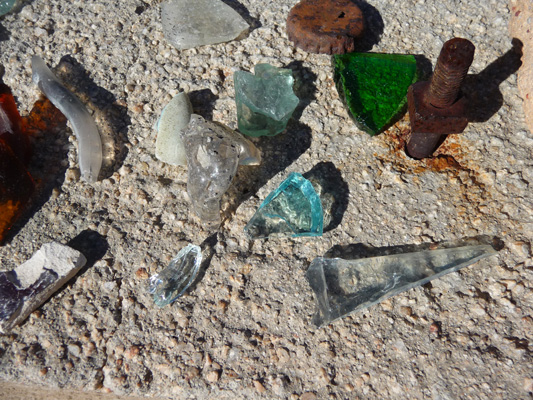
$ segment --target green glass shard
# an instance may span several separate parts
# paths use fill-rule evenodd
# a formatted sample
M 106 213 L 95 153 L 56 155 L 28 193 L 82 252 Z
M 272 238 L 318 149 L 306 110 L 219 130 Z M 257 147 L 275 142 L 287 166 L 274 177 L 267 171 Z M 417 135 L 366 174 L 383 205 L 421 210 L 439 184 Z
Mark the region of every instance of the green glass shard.
M 299 102 L 298 98 L 293 91 L 294 78 L 290 69 L 278 68 L 268 64 L 257 64 L 254 70 L 256 75 L 243 71 L 238 71 L 234 73 L 235 95 L 237 109 L 238 125 L 240 132 L 246 135 L 255 137 L 264 136 L 273 136 L 283 131 Z
M 314 318 L 315 325 L 322 326 L 349 314 L 369 307 L 399 293 L 424 284 L 434 279 L 472 264 L 479 260 L 498 253 L 491 245 L 474 245 L 460 247 L 425 251 L 352 260 L 346 260 L 338 258 L 316 258 L 311 264 L 306 274 L 308 280 L 317 298 L 318 310 Z
M 392 125 L 405 109 L 407 100 L 407 93 L 409 86 L 417 81 L 417 69 L 415 57 L 411 55 L 368 53 L 350 53 L 332 56 L 335 72 L 335 80 L 339 94 L 343 97 L 351 114 L 359 128 L 373 136 L 380 133 Z
M 252 239 L 257 239 L 275 236 L 290 236 L 294 237 L 307 236 L 321 236 L 323 232 L 323 212 L 320 199 L 311 183 L 298 173 L 291 173 L 287 179 L 281 183 L 279 187 L 266 198 L 244 229 L 248 237 Z

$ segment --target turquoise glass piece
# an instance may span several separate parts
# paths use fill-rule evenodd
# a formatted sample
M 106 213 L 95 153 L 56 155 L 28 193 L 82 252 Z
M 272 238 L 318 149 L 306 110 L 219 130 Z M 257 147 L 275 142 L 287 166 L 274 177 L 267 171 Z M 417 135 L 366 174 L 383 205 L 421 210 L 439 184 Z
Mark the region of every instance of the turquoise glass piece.
M 334 76 L 339 94 L 343 97 L 351 115 L 359 128 L 373 136 L 382 132 L 393 124 L 405 111 L 407 103 L 407 94 L 409 86 L 418 80 L 416 58 L 412 55 L 369 53 L 349 53 L 333 56 L 333 62 L 335 71 Z
M 339 258 L 316 258 L 311 264 L 306 274 L 307 279 L 316 296 L 318 307 L 314 320 L 316 325 L 322 326 L 351 313 L 365 309 L 392 296 L 415 287 L 423 285 L 432 280 L 472 264 L 497 252 L 492 245 L 477 245 L 424 251 L 351 260 L 347 260 Z
M 287 179 L 283 181 L 277 189 L 269 194 L 244 229 L 248 237 L 252 239 L 258 239 L 276 236 L 290 236 L 294 237 L 309 236 L 321 236 L 323 232 L 323 211 L 320 199 L 311 183 L 299 173 L 291 173 Z
M 285 129 L 290 118 L 298 105 L 299 101 L 293 90 L 294 79 L 291 70 L 278 68 L 268 64 L 257 64 L 254 70 L 256 75 L 243 71 L 238 71 L 234 73 L 235 95 L 237 108 L 238 126 L 240 132 L 246 135 L 255 137 L 264 136 L 272 136 L 280 133 Z
M 160 308 L 171 303 L 181 296 L 194 281 L 198 274 L 202 258 L 201 250 L 199 246 L 189 244 L 178 253 L 177 255 L 163 271 L 152 276 L 149 280 L 149 291 L 153 296 L 154 301 Z
M 16 0 L 0 0 L 0 16 L 4 15 L 11 11 L 16 2 Z

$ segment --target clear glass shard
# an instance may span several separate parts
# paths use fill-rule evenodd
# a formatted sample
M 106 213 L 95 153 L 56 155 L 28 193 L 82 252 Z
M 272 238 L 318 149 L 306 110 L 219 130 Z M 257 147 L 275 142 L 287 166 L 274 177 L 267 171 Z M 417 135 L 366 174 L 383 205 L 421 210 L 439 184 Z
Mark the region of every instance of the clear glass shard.
M 264 136 L 272 136 L 282 132 L 286 127 L 289 120 L 300 101 L 293 91 L 294 78 L 290 69 L 277 68 L 269 64 L 257 64 L 254 69 L 255 75 L 244 71 L 238 71 L 234 73 L 235 93 L 239 131 L 246 135 L 255 137 Z
M 299 173 L 291 173 L 287 179 L 281 183 L 277 189 L 269 194 L 244 229 L 247 236 L 252 239 L 258 239 L 276 236 L 290 236 L 294 237 L 307 236 L 321 236 L 323 232 L 323 211 L 320 199 L 311 183 Z
M 165 37 L 172 45 L 181 50 L 207 45 L 227 42 L 237 38 L 243 33 L 249 29 L 248 23 L 233 9 L 222 1 L 218 0 L 197 0 L 193 1 L 183 0 L 169 0 L 161 3 L 161 11 L 162 25 Z
M 181 296 L 194 281 L 198 274 L 200 265 L 202 260 L 202 255 L 200 247 L 196 245 L 189 244 L 178 253 L 177 255 L 165 269 L 159 273 L 152 276 L 149 280 L 149 293 L 153 294 L 154 301 L 160 308 L 171 303 Z
M 306 274 L 307 279 L 316 295 L 318 308 L 314 321 L 317 326 L 322 326 L 351 313 L 365 309 L 390 297 L 407 290 L 424 284 L 430 281 L 474 263 L 486 257 L 496 254 L 496 250 L 491 245 L 476 245 L 425 251 L 352 260 L 346 260 L 338 258 L 329 259 L 320 257 L 313 260 Z
M 181 133 L 187 158 L 188 174 L 187 190 L 194 210 L 201 220 L 210 225 L 220 224 L 220 201 L 223 195 L 229 187 L 236 173 L 238 165 L 256 165 L 260 163 L 261 157 L 260 151 L 242 135 L 221 125 L 206 121 L 199 115 L 193 114 L 187 127 Z

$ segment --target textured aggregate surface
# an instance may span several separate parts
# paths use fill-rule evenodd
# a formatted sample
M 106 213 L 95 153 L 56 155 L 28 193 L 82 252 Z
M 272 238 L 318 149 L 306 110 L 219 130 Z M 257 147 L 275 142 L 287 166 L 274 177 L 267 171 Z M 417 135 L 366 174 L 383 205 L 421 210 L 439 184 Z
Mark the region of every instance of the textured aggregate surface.
M 0 61 L 6 66 L 5 82 L 12 87 L 22 114 L 26 114 L 40 94 L 31 81 L 31 55 L 39 55 L 57 71 L 94 114 L 103 138 L 106 157 L 102 180 L 91 185 L 79 180 L 75 139 L 69 127 L 37 136 L 31 170 L 42 188 L 32 208 L 0 250 L 1 269 L 11 269 L 28 259 L 42 244 L 54 240 L 72 245 L 88 256 L 88 266 L 10 335 L 0 336 L 0 380 L 21 384 L 129 395 L 187 399 L 284 398 L 295 399 L 394 398 L 500 398 L 527 399 L 533 391 L 531 341 L 533 334 L 533 266 L 531 242 L 533 238 L 533 136 L 527 129 L 516 85 L 516 59 L 508 32 L 509 8 L 501 1 L 374 0 L 363 4 L 371 34 L 359 50 L 422 55 L 433 65 L 444 42 L 454 36 L 469 38 L 477 48 L 465 89 L 474 95 L 474 120 L 461 135 L 447 138 L 439 157 L 425 162 L 408 159 L 401 148 L 407 118 L 374 139 L 356 128 L 335 91 L 330 57 L 306 53 L 293 47 L 285 35 L 285 18 L 296 0 L 224 0 L 247 18 L 253 29 L 244 40 L 183 51 L 176 50 L 164 40 L 157 1 L 33 0 L 0 21 Z M 163 164 L 155 158 L 154 124 L 166 103 L 181 90 L 189 92 L 195 113 L 236 128 L 233 73 L 240 69 L 250 71 L 260 61 L 292 69 L 299 81 L 297 90 L 302 102 L 286 133 L 272 138 L 253 139 L 265 157 L 261 167 L 241 167 L 228 195 L 223 199 L 224 221 L 218 233 L 203 228 L 190 208 L 186 193 L 186 169 Z M 319 330 L 311 325 L 315 299 L 304 275 L 312 259 L 339 245 L 386 247 L 455 240 L 480 235 L 497 236 L 506 246 L 497 256 L 400 295 Z M 341 189 L 330 228 L 323 237 L 248 241 L 242 229 L 266 195 L 292 172 L 326 171 L 332 183 Z M 147 292 L 147 277 L 161 270 L 189 242 L 202 245 L 206 260 L 200 280 L 174 305 L 158 309 Z

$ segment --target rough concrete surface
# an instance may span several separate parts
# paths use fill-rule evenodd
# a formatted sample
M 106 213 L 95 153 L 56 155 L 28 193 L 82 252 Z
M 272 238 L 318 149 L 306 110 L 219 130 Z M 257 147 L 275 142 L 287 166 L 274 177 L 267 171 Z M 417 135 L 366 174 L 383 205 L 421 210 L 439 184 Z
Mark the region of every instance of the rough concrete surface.
M 527 399 L 533 391 L 532 349 L 533 323 L 532 256 L 533 224 L 533 135 L 527 129 L 515 79 L 520 56 L 513 48 L 508 32 L 509 8 L 501 1 L 375 0 L 362 4 L 370 30 L 360 50 L 422 55 L 433 65 L 444 42 L 454 36 L 469 38 L 476 46 L 476 55 L 464 88 L 472 97 L 472 121 L 463 134 L 449 137 L 434 160 L 412 161 L 402 152 L 407 118 L 374 139 L 354 127 L 335 89 L 330 57 L 294 49 L 285 34 L 285 18 L 296 0 L 225 0 L 248 20 L 253 30 L 240 41 L 178 52 L 163 39 L 158 1 L 36 0 L 25 2 L 20 11 L 1 18 L 0 61 L 6 66 L 5 82 L 12 87 L 22 113 L 26 114 L 40 94 L 31 80 L 30 59 L 36 53 L 55 69 L 94 113 L 105 144 L 106 162 L 102 180 L 92 185 L 80 181 L 76 160 L 76 142 L 69 127 L 34 137 L 35 152 L 30 170 L 40 185 L 32 207 L 0 249 L 1 269 L 12 269 L 30 257 L 42 244 L 54 240 L 81 250 L 89 260 L 80 273 L 9 335 L 0 337 L 0 380 L 23 385 L 180 399 L 235 398 L 344 399 L 348 398 Z M 186 169 L 163 164 L 155 158 L 154 123 L 163 107 L 180 89 L 189 93 L 195 113 L 236 128 L 233 73 L 240 69 L 250 71 L 259 61 L 292 68 L 299 81 L 297 90 L 302 102 L 284 135 L 254 140 L 265 156 L 262 166 L 241 168 L 223 204 L 225 219 L 218 233 L 205 230 L 191 211 L 186 194 Z M 312 259 L 339 245 L 353 245 L 350 250 L 363 254 L 366 245 L 378 248 L 457 240 L 480 235 L 498 237 L 506 246 L 499 254 L 318 330 L 311 324 L 315 301 L 304 275 Z M 242 229 L 266 195 L 291 172 L 304 172 L 321 172 L 338 191 L 331 223 L 323 237 L 247 241 Z M 189 241 L 202 246 L 206 260 L 198 283 L 173 305 L 158 309 L 146 291 L 147 277 L 160 270 Z

